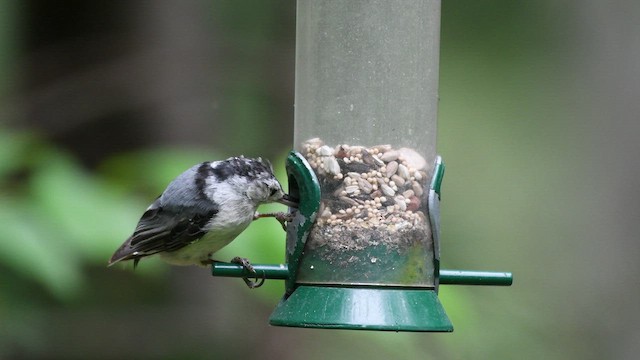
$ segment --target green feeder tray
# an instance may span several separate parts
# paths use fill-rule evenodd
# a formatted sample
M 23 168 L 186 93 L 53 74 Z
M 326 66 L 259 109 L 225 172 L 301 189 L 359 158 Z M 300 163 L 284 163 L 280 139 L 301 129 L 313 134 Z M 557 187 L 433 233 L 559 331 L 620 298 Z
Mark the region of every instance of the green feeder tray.
M 312 286 L 304 285 L 298 287 L 290 296 L 280 302 L 270 317 L 270 324 L 280 326 L 364 330 L 411 331 L 428 331 L 447 332 L 452 331 L 453 327 L 440 302 L 435 291 L 427 290 L 363 287 Z

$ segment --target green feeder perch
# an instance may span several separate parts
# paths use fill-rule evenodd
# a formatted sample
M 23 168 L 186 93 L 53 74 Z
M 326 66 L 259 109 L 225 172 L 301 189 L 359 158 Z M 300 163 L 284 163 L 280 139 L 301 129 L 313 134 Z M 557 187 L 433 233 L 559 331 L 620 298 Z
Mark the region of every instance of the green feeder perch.
M 254 264 L 255 270 L 266 279 L 285 279 L 285 294 L 269 319 L 272 325 L 316 328 L 450 332 L 453 327 L 436 294 L 440 284 L 493 285 L 512 285 L 511 273 L 478 272 L 440 269 L 440 189 L 445 166 L 435 152 L 438 88 L 440 1 L 431 0 L 389 1 L 358 1 L 298 0 L 294 149 L 287 159 L 289 194 L 301 203 L 287 229 L 286 264 L 272 265 Z M 238 264 L 214 263 L 213 276 L 249 276 Z

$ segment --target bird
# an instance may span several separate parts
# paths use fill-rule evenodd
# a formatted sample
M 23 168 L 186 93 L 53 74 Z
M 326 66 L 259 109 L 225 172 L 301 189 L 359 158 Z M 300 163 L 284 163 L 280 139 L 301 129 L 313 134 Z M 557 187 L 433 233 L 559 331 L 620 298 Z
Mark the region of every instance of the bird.
M 262 214 L 257 212 L 258 205 L 267 203 L 278 202 L 293 208 L 297 207 L 297 203 L 284 192 L 281 185 L 273 173 L 272 164 L 261 158 L 247 158 L 240 156 L 218 161 L 207 161 L 194 165 L 171 181 L 165 190 L 144 212 L 133 232 L 115 252 L 108 262 L 108 267 L 122 261 L 133 260 L 135 269 L 140 259 L 157 254 L 164 261 L 173 265 L 195 265 L 206 266 L 213 263 L 212 254 L 230 243 L 257 218 L 274 217 L 284 226 L 285 221 L 290 221 L 291 215 L 283 212 Z M 251 273 L 256 274 L 248 259 L 236 257 L 231 261 L 240 264 Z M 263 284 L 244 278 L 250 288 L 257 287 Z

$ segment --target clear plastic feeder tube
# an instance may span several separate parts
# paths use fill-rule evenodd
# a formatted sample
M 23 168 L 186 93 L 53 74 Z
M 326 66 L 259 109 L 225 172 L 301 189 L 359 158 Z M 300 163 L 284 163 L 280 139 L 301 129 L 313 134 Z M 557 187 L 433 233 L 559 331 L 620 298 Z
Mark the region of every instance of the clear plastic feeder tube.
M 380 285 L 429 287 L 434 286 L 433 244 L 427 206 L 427 196 L 435 159 L 439 56 L 440 1 L 426 0 L 356 0 L 352 1 L 311 0 L 298 2 L 295 101 L 295 147 L 307 159 L 321 183 L 322 201 L 318 217 L 307 242 L 298 277 L 300 283 L 375 284 Z

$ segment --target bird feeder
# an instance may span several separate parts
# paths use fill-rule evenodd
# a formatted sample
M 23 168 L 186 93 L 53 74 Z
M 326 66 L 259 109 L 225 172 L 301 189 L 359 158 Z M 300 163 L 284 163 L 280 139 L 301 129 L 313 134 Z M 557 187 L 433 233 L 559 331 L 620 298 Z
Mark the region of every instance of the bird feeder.
M 440 228 L 439 213 L 440 189 L 445 166 L 436 152 L 440 15 L 440 0 L 362 1 L 298 0 L 297 17 L 294 149 L 287 160 L 289 192 L 300 204 L 287 228 L 286 265 L 253 265 L 260 276 L 285 280 L 285 294 L 269 319 L 272 325 L 323 328 L 407 331 L 452 331 L 453 327 L 437 296 L 439 284 L 512 285 L 511 273 L 476 272 L 440 269 Z M 221 276 L 248 276 L 247 271 L 234 264 L 214 263 L 212 273 Z

